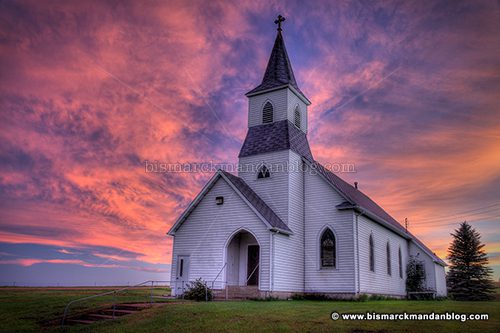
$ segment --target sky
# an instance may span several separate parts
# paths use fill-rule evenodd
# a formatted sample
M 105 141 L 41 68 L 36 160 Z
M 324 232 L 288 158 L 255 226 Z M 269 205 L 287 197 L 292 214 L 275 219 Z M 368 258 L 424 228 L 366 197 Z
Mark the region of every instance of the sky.
M 409 229 L 444 259 L 454 229 L 465 219 L 480 232 L 497 280 L 500 274 L 500 41 L 500 3 L 496 1 L 249 1 L 0 1 L 0 285 L 114 285 L 169 279 L 172 239 L 165 234 L 213 173 L 145 173 L 145 160 L 170 163 L 235 162 L 247 130 L 247 98 L 243 95 L 260 83 L 276 34 L 275 15 L 284 14 L 283 34 L 299 87 L 310 100 L 308 137 L 314 157 L 322 163 L 353 163 L 357 172 L 338 174 L 348 182 L 359 181 L 359 187 L 401 223 L 408 217 Z

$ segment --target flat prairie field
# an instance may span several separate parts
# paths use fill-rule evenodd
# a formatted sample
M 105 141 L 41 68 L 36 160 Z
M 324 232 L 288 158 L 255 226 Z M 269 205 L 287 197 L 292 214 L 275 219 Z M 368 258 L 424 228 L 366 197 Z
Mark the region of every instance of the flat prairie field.
M 200 302 L 154 299 L 165 304 L 111 320 L 98 322 L 88 325 L 61 326 L 57 324 L 61 319 L 66 305 L 69 301 L 115 289 L 99 288 L 0 288 L 0 332 L 7 332 L 253 332 L 351 332 L 355 333 L 374 332 L 500 332 L 500 301 L 476 302 L 461 302 L 448 300 L 418 301 L 396 300 L 340 301 L 311 301 L 307 300 L 279 301 L 228 301 Z M 151 296 L 149 288 L 131 290 L 115 296 L 107 296 L 79 303 L 71 307 L 70 313 L 83 312 L 116 303 L 147 302 Z M 347 319 L 342 317 L 348 314 L 400 314 L 404 312 L 408 314 L 447 314 L 455 316 L 450 320 L 365 320 L 357 318 Z M 477 320 L 467 320 L 469 314 L 487 314 L 489 319 Z M 153 296 L 168 295 L 168 288 L 154 288 Z M 340 314 L 337 320 L 332 319 L 332 312 Z

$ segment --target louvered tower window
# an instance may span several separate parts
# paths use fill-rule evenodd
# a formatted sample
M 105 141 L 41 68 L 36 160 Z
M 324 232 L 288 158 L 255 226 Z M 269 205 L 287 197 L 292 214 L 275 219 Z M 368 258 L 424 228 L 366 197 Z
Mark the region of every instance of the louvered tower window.
M 266 104 L 264 105 L 262 117 L 262 121 L 264 124 L 273 122 L 273 107 L 271 103 L 270 102 L 266 102 Z
M 298 105 L 295 109 L 294 114 L 294 123 L 296 127 L 300 129 L 301 127 L 301 113 L 299 108 Z

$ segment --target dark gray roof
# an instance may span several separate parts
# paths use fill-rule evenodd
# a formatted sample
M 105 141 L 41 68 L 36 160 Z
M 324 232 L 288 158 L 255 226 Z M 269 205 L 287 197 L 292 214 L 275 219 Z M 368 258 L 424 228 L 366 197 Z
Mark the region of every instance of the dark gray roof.
M 316 170 L 333 186 L 349 201 L 342 203 L 336 207 L 342 209 L 346 209 L 359 207 L 370 212 L 379 218 L 387 222 L 401 232 L 405 233 L 421 247 L 422 247 L 432 256 L 434 260 L 446 266 L 446 263 L 436 255 L 428 248 L 416 237 L 407 231 L 402 225 L 371 199 L 361 191 L 343 180 L 318 162 L 314 161 L 311 165 Z
M 250 127 L 240 152 L 239 157 L 243 157 L 281 150 L 290 149 L 310 161 L 314 161 L 312 155 L 308 142 L 306 134 L 293 125 L 289 120 L 284 120 L 266 124 Z
M 220 170 L 229 180 L 243 195 L 250 203 L 269 223 L 273 228 L 290 233 L 292 232 L 289 228 L 276 214 L 256 193 L 252 190 L 244 180 L 226 171 Z
M 247 95 L 253 94 L 262 91 L 287 85 L 293 86 L 304 98 L 305 96 L 300 90 L 297 84 L 292 68 L 290 60 L 289 60 L 282 34 L 279 30 L 278 32 L 267 67 L 261 84 L 246 94 Z

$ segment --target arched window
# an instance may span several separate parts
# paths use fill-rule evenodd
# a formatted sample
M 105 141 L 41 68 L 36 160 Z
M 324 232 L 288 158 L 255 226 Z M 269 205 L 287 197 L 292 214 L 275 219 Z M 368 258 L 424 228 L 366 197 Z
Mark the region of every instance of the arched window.
M 300 129 L 301 127 L 301 113 L 299 108 L 298 105 L 295 109 L 294 114 L 294 123 L 296 127 Z
M 399 248 L 398 251 L 398 256 L 399 274 L 400 278 L 403 278 L 402 261 L 402 257 L 401 248 Z
M 262 117 L 262 121 L 264 124 L 273 122 L 273 107 L 271 103 L 270 102 L 266 102 L 263 109 Z
M 390 245 L 388 241 L 386 247 L 387 266 L 387 274 L 390 275 L 392 274 L 391 265 L 391 258 Z
M 321 260 L 320 262 L 321 268 L 336 268 L 336 244 L 334 235 L 332 231 L 328 227 L 323 233 L 321 237 L 320 244 L 320 250 Z
M 369 240 L 369 265 L 370 271 L 373 271 L 374 273 L 374 246 L 373 235 L 370 235 Z
M 257 178 L 259 179 L 268 178 L 270 177 L 270 172 L 268 168 L 264 165 L 262 166 L 261 166 L 258 172 Z

